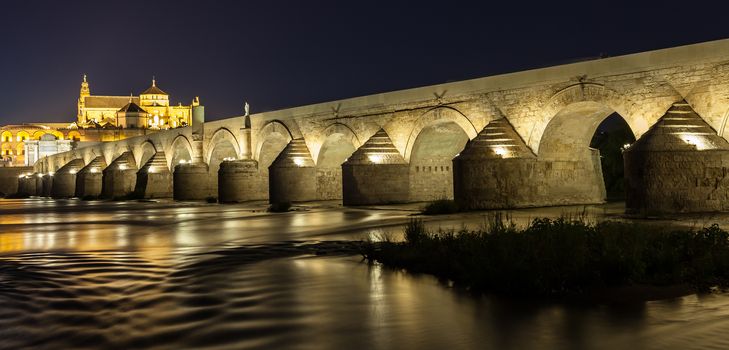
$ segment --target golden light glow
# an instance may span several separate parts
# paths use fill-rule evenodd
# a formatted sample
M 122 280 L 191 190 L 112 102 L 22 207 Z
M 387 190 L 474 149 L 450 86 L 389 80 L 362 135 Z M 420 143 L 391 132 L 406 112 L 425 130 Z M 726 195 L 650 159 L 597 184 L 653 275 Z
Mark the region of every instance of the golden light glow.
M 697 150 L 713 149 L 714 147 L 709 143 L 705 137 L 701 135 L 696 135 L 686 134 L 681 136 L 682 140 L 687 144 L 695 146 Z
M 500 147 L 495 147 L 493 150 L 496 155 L 498 155 L 503 158 L 508 158 L 510 154 L 510 152 L 504 147 L 498 146 Z
M 369 161 L 373 163 L 378 164 L 382 163 L 384 160 L 384 159 L 383 155 L 379 154 L 369 154 L 368 157 Z
M 304 159 L 303 159 L 299 157 L 295 157 L 294 156 L 293 161 L 298 167 L 300 167 L 304 166 L 305 162 Z
M 119 170 L 126 170 L 127 168 L 128 167 L 124 164 L 119 164 L 119 167 L 118 165 Z
M 76 169 L 71 169 L 69 172 L 69 174 L 74 175 L 79 171 Z
M 222 160 L 225 161 L 233 161 L 236 159 L 233 157 L 226 157 Z
M 90 171 L 90 173 L 98 173 L 99 171 L 100 170 L 96 168 L 92 168 L 88 171 Z

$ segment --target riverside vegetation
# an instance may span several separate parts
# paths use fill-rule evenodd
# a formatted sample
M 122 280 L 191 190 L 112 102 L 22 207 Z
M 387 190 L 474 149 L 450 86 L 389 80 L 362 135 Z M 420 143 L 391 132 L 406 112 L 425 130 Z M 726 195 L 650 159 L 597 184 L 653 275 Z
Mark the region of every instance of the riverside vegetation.
M 686 286 L 692 291 L 705 291 L 717 286 L 722 287 L 729 285 L 729 234 L 716 225 L 696 230 L 607 221 L 594 224 L 586 223 L 583 218 L 536 219 L 524 229 L 519 229 L 509 220 L 497 215 L 490 218 L 484 229 L 473 231 L 469 230 L 429 232 L 420 219 L 412 219 L 406 227 L 404 242 L 370 242 L 364 245 L 361 252 L 368 261 L 381 263 L 389 267 L 406 269 L 411 272 L 432 274 L 441 279 L 472 290 L 499 294 L 553 296 L 583 294 L 615 287 L 638 286 Z

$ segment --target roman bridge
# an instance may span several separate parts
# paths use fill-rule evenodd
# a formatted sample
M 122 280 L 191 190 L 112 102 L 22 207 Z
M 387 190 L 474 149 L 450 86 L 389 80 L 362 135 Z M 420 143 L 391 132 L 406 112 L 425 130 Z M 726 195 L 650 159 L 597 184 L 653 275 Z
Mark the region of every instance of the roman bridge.
M 618 113 L 627 123 L 638 141 L 626 152 L 628 209 L 639 211 L 684 211 L 725 210 L 729 205 L 729 194 L 723 180 L 729 169 L 726 123 L 729 116 L 729 39 L 693 45 L 366 96 L 206 122 L 202 106 L 193 112 L 193 126 L 82 148 L 40 159 L 34 166 L 35 174 L 19 179 L 20 192 L 57 197 L 125 197 L 193 199 L 216 197 L 223 203 L 267 199 L 273 202 L 340 199 L 347 205 L 424 201 L 454 197 L 464 208 L 479 209 L 603 202 L 605 194 L 598 151 L 588 147 L 598 125 L 612 113 Z

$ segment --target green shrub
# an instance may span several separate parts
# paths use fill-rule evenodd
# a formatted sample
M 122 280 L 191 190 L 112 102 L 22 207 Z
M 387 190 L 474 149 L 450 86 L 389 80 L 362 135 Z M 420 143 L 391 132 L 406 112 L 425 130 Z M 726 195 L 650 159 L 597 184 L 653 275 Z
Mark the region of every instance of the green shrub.
M 459 212 L 459 208 L 454 200 L 443 199 L 439 199 L 431 202 L 426 205 L 422 210 L 422 214 L 427 215 L 435 215 L 450 214 Z
M 488 227 L 478 231 L 452 231 L 428 232 L 420 220 L 412 220 L 405 228 L 405 242 L 381 242 L 362 250 L 367 260 L 380 262 L 385 265 L 434 275 L 473 289 L 511 294 L 557 295 L 583 292 L 588 289 L 643 284 L 658 286 L 684 284 L 703 290 L 716 286 L 729 286 L 729 234 L 715 225 L 699 230 L 694 230 L 614 222 L 586 223 L 582 220 L 558 219 L 536 219 L 527 228 L 520 230 L 512 223 L 496 215 L 489 222 Z

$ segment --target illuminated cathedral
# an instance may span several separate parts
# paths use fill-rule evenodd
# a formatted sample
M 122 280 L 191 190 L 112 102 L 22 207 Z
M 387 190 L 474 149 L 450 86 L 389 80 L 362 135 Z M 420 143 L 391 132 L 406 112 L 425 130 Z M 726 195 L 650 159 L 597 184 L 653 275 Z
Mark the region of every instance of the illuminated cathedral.
M 186 126 L 191 123 L 191 111 L 193 106 L 199 105 L 199 98 L 195 98 L 190 105 L 170 105 L 169 95 L 158 87 L 154 78 L 150 87 L 145 90 L 138 96 L 112 96 L 92 95 L 89 86 L 86 75 L 83 76 L 78 103 L 78 111 L 76 125 L 80 128 L 94 128 L 105 127 L 152 129 L 166 129 Z
M 154 78 L 150 87 L 137 96 L 104 96 L 91 94 L 86 75 L 84 75 L 77 104 L 78 108 L 76 121 L 69 123 L 29 123 L 0 126 L 0 167 L 11 166 L 32 166 L 37 160 L 46 156 L 99 142 L 115 141 L 142 135 L 160 130 L 187 126 L 191 124 L 191 107 L 199 105 L 199 98 L 195 98 L 190 105 L 170 105 L 169 95 L 158 87 Z

